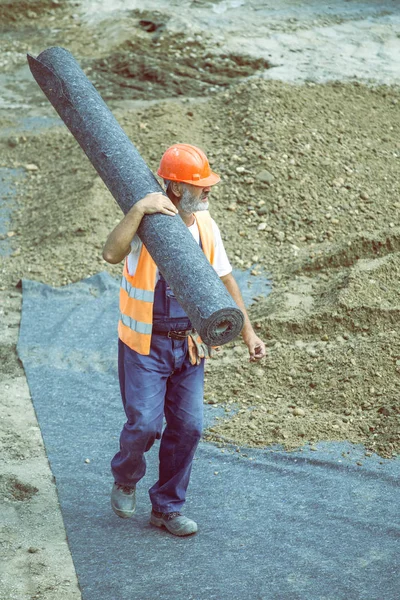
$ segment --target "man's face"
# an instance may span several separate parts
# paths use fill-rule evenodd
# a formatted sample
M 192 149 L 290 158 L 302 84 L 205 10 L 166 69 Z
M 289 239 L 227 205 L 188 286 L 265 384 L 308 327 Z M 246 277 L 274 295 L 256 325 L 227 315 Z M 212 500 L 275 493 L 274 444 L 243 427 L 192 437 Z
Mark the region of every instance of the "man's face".
M 182 194 L 181 199 L 178 206 L 182 211 L 188 214 L 199 211 L 208 210 L 209 206 L 208 197 L 211 187 L 202 187 L 194 186 L 190 184 L 183 184 L 183 190 Z

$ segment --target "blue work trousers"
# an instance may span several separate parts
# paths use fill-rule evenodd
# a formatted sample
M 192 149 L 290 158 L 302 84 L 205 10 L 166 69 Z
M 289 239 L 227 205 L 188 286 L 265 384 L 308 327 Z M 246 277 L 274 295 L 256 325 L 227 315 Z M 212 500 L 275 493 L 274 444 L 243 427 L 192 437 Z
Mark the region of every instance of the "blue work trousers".
M 194 455 L 202 433 L 203 415 L 204 358 L 199 365 L 190 365 L 187 348 L 187 339 L 177 341 L 166 336 L 153 333 L 149 355 L 140 355 L 119 340 L 119 377 L 122 399 L 127 419 L 120 436 L 120 451 L 114 456 L 111 465 L 115 481 L 120 484 L 132 487 L 144 476 L 146 468 L 145 454 L 152 446 L 155 440 L 161 438 L 159 454 L 159 480 L 148 490 L 154 511 L 169 512 L 179 511 L 184 504 Z M 162 433 L 164 414 L 167 425 Z

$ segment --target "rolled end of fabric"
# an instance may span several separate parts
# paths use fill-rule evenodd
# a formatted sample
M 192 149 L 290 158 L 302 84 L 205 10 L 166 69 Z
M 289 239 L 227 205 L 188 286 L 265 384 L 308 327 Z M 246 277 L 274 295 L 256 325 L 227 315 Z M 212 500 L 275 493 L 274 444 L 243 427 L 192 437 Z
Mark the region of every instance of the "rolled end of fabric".
M 244 314 L 237 308 L 230 307 L 218 310 L 209 317 L 202 321 L 201 325 L 198 331 L 203 341 L 210 346 L 218 346 L 226 344 L 236 338 L 240 333 L 244 325 Z
M 62 83 L 53 70 L 44 64 L 40 59 L 41 55 L 36 58 L 29 54 L 27 56 L 28 63 L 32 74 L 46 96 L 52 95 L 58 98 L 62 95 Z

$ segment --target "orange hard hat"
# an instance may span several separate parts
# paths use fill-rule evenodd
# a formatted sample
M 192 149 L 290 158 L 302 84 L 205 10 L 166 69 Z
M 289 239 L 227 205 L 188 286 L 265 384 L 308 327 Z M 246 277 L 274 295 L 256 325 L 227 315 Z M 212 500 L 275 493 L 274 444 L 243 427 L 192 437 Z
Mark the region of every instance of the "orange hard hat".
M 161 159 L 160 165 L 157 174 L 167 180 L 186 183 L 200 187 L 206 187 L 214 185 L 220 181 L 220 177 L 210 169 L 208 160 L 205 154 L 202 150 L 195 146 L 187 144 L 175 144 L 166 150 Z

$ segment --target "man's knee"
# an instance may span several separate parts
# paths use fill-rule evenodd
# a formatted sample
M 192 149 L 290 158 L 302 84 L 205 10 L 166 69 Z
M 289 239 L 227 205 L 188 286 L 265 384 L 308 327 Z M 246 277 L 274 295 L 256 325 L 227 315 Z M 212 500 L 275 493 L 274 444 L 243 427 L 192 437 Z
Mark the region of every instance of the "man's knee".
M 196 441 L 199 441 L 202 435 L 202 429 L 203 431 L 202 423 L 193 421 L 194 422 L 188 422 L 185 426 L 183 433 L 186 437 Z
M 140 419 L 133 422 L 127 422 L 124 427 L 126 434 L 137 442 L 143 444 L 147 447 L 152 445 L 156 439 L 160 439 L 161 433 L 161 426 L 157 422 L 153 421 L 148 421 Z

